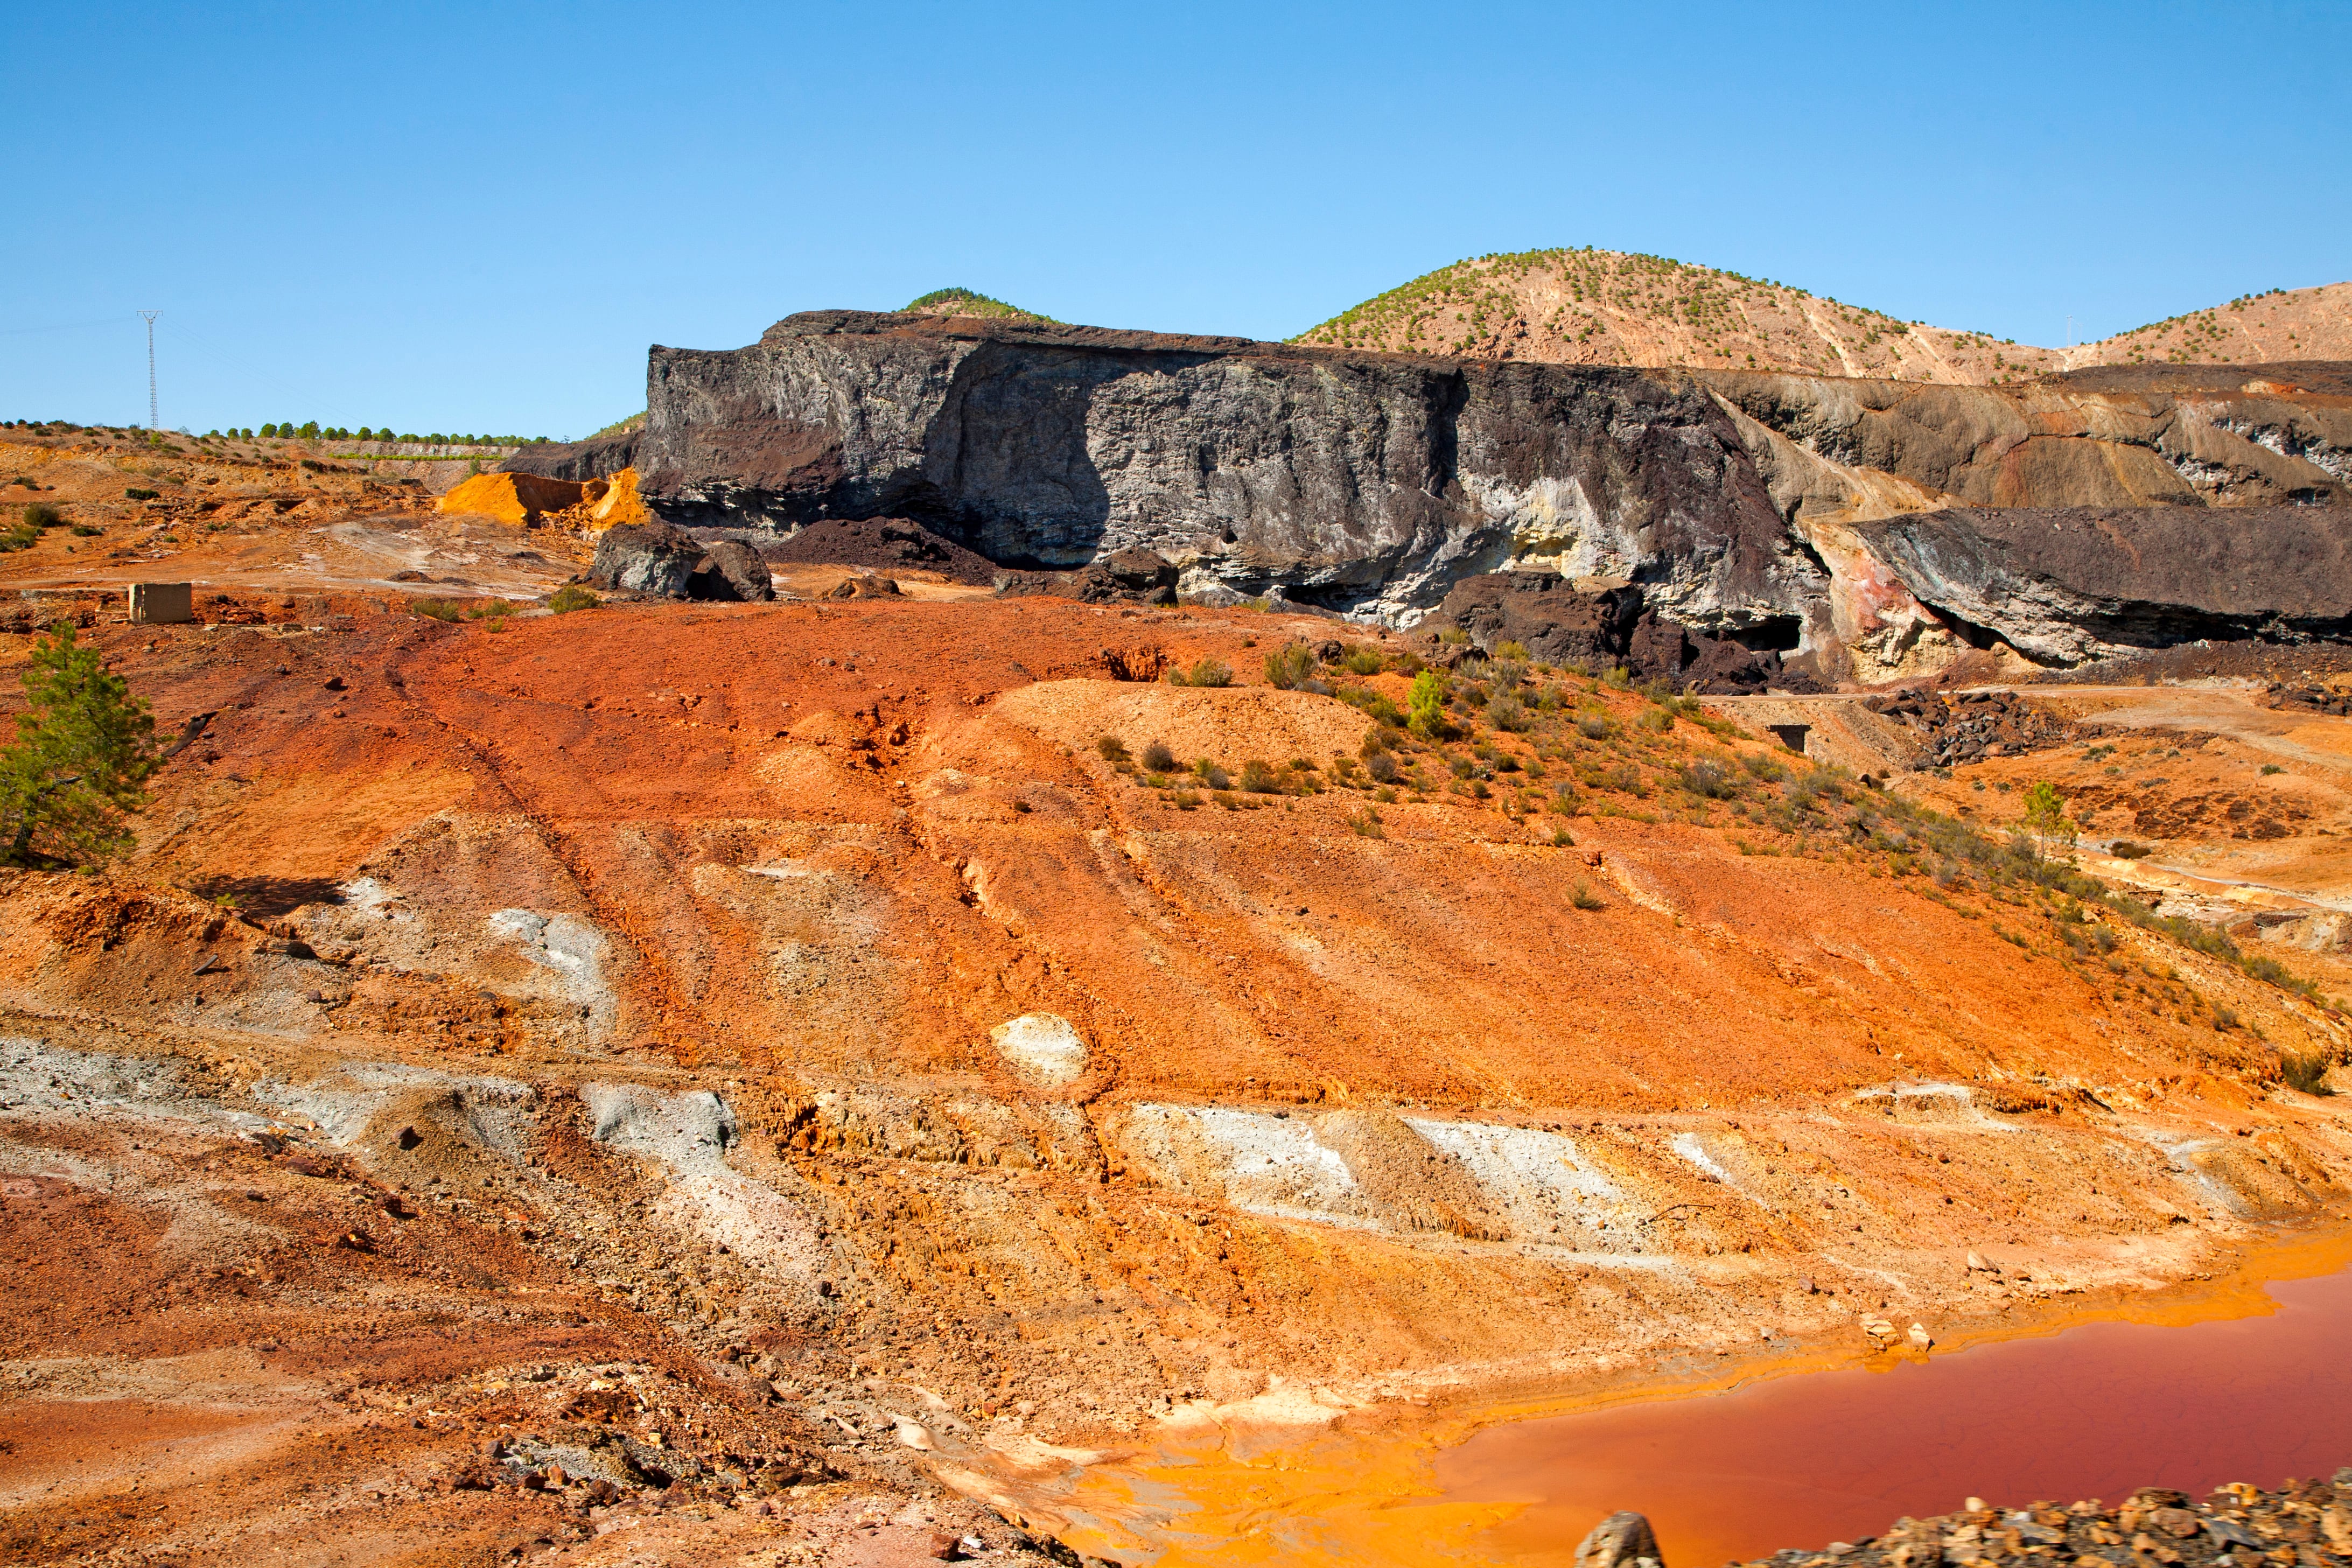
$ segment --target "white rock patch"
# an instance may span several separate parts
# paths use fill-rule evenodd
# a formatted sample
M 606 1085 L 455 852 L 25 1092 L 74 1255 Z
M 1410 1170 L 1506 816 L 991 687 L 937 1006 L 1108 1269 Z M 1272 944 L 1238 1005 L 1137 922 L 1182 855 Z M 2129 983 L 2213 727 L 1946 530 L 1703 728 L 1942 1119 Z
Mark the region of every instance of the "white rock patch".
M 1148 1103 L 1136 1106 L 1127 1130 L 1126 1147 L 1153 1169 L 1164 1184 L 1229 1204 L 1241 1211 L 1274 1217 L 1372 1227 L 1378 1223 L 1342 1157 L 1318 1141 L 1312 1124 L 1305 1119 L 1214 1106 L 1181 1106 Z
M 1076 1080 L 1087 1068 L 1087 1050 L 1084 1040 L 1066 1019 L 1051 1014 L 1031 1014 L 1008 1020 L 990 1031 L 993 1045 L 1007 1059 L 1042 1082 L 1057 1087 Z
M 1520 1237 L 1595 1247 L 1603 1251 L 1641 1250 L 1637 1209 L 1621 1187 L 1586 1160 L 1570 1137 L 1540 1131 L 1481 1123 L 1407 1117 L 1406 1124 L 1438 1150 L 1458 1160 L 1508 1217 L 1514 1232 Z

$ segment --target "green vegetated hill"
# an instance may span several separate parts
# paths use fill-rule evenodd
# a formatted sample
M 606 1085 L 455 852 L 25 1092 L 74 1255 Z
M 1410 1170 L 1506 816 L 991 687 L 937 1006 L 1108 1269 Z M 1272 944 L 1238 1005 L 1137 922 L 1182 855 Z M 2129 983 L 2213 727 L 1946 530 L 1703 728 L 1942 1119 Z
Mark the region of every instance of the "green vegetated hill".
M 1050 321 L 1055 319 L 963 288 L 945 288 L 921 295 L 902 309 L 912 313 Z
M 1584 247 L 1483 255 L 1424 275 L 1346 310 L 1293 340 L 1311 343 L 1494 359 L 1776 371 L 1937 383 L 1997 384 L 2057 370 L 2107 363 L 2263 362 L 2352 357 L 2352 284 L 2263 292 L 2093 343 L 2061 350 L 2022 345 L 1987 333 L 1935 327 L 1814 294 L 1799 287 L 1659 257 Z

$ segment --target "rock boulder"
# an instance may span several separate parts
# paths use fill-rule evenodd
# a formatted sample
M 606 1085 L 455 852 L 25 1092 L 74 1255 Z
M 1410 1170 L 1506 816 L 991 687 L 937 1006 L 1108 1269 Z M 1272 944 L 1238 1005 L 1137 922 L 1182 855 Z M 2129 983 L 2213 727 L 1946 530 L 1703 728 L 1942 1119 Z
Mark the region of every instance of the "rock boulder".
M 698 599 L 744 602 L 763 602 L 774 598 L 771 571 L 757 551 L 739 541 L 721 540 L 711 543 L 702 563 L 687 583 L 688 595 Z
M 1575 1568 L 1664 1568 L 1663 1558 L 1652 1527 L 1644 1515 L 1633 1511 L 1621 1511 L 1608 1517 L 1589 1532 L 1575 1551 Z
M 598 542 L 590 575 L 614 589 L 667 597 L 685 597 L 706 552 L 703 544 L 687 531 L 659 521 L 642 525 L 619 525 L 606 531 Z

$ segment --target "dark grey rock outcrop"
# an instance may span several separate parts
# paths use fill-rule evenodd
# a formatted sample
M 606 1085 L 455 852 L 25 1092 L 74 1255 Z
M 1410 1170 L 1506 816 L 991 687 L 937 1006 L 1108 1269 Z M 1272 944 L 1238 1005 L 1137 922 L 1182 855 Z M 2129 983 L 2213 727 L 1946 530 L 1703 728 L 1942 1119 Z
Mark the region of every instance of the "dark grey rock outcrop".
M 635 465 L 640 429 L 630 430 L 579 443 L 551 443 L 526 447 L 500 466 L 502 471 L 529 473 L 577 482 L 611 476 Z
M 2352 365 L 2315 363 L 2280 365 L 2106 366 L 2052 375 L 2009 387 L 1944 385 L 1730 371 L 1688 373 L 1749 417 L 1820 458 L 1905 479 L 1927 490 L 1980 506 L 2085 506 L 2352 504 Z
M 688 595 L 693 598 L 740 602 L 762 602 L 774 598 L 772 575 L 767 565 L 756 551 L 740 541 L 721 540 L 709 544 L 707 556 L 687 584 Z
M 1127 549 L 1148 549 L 1178 564 L 1187 592 L 1218 588 L 1391 618 L 1433 605 L 1454 579 L 1524 560 L 1637 579 L 1683 623 L 1717 630 L 1802 615 L 1822 574 L 1790 541 L 1725 412 L 1706 389 L 1626 369 L 1451 361 L 1025 322 L 829 311 L 786 318 L 750 348 L 724 353 L 654 348 L 648 366 L 648 419 L 633 449 L 642 494 L 664 519 L 693 526 L 789 530 L 816 519 L 903 515 L 1010 568 L 1077 569 Z M 542 448 L 530 461 L 568 469 L 589 456 Z
M 1753 692 L 1775 685 L 1805 690 L 1815 683 L 1802 676 L 1784 676 L 1777 649 L 1750 649 L 1733 640 L 1694 632 L 1647 609 L 1641 587 L 1624 582 L 1591 579 L 1571 583 L 1552 573 L 1516 572 L 1471 577 L 1456 584 L 1438 608 L 1438 617 L 1465 631 L 1481 650 L 1491 654 L 1505 642 L 1517 642 L 1537 660 L 1601 668 L 1624 667 L 1636 679 L 1662 679 L 1680 689 L 1717 695 Z
M 1858 522 L 1853 527 L 1916 599 L 1986 640 L 1995 636 L 2037 661 L 2065 665 L 2120 650 L 2170 647 L 2203 638 L 2343 639 L 2352 633 L 2352 507 L 2289 507 L 2099 509 L 1956 509 Z
M 1621 579 L 1639 589 L 1640 615 L 1589 651 L 1721 687 L 1918 676 L 1997 637 L 2052 663 L 2200 637 L 2342 635 L 2341 610 L 2293 580 L 2339 567 L 2328 524 L 2288 513 L 2352 513 L 2352 371 L 2344 366 L 2108 367 L 2011 387 L 1927 386 L 1783 375 L 1453 360 L 1006 321 L 822 310 L 787 318 L 740 351 L 651 350 L 645 426 L 573 448 L 532 448 L 513 468 L 589 478 L 634 463 L 646 503 L 666 521 L 743 539 L 779 560 L 807 530 L 806 558 L 913 570 L 1095 601 L 1270 598 L 1292 606 L 1410 626 L 1460 584 L 1501 571 Z M 1990 510 L 2046 500 L 2127 505 L 2085 533 Z M 1528 643 L 1586 635 L 1565 610 Z M 1140 579 L 1119 562 L 1165 562 Z M 831 535 L 879 524 L 874 539 Z M 1978 504 L 1935 512 L 1952 495 Z
M 706 552 L 702 542 L 685 531 L 660 521 L 644 525 L 621 525 L 606 530 L 597 544 L 590 576 L 613 589 L 667 597 L 683 597 Z
M 763 602 L 774 598 L 771 571 L 756 551 L 737 540 L 719 540 L 707 543 L 688 531 L 657 521 L 647 525 L 620 525 L 607 530 L 599 542 L 589 576 L 610 589 L 651 596 L 736 602 Z

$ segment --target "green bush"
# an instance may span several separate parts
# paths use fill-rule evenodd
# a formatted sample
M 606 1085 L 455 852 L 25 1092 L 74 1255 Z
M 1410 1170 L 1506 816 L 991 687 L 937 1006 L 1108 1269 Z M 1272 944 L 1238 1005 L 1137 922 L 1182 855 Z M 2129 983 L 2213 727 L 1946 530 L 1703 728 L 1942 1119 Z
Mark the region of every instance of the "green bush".
M 551 595 L 548 602 L 551 612 L 560 615 L 600 606 L 604 601 L 595 594 L 582 584 L 571 584 L 560 587 Z
M 63 515 L 55 506 L 42 502 L 34 502 L 24 506 L 22 521 L 25 527 L 37 531 L 58 527 L 65 521 Z
M 1364 767 L 1373 780 L 1381 784 L 1392 783 L 1398 777 L 1400 770 L 1393 755 L 1384 750 L 1371 752 L 1364 757 Z
M 1581 717 L 1577 723 L 1577 728 L 1580 734 L 1588 740 L 1598 741 L 1606 739 L 1611 733 L 1611 722 L 1607 717 L 1596 714 Z
M 1496 729 L 1512 732 L 1525 732 L 1533 727 L 1534 721 L 1515 698 L 1502 697 L 1489 703 L 1486 710 L 1486 721 Z
M 1244 761 L 1241 776 L 1241 788 L 1246 792 L 1259 794 L 1276 794 L 1282 791 L 1281 775 L 1265 760 L 1253 758 Z
M 463 612 L 465 618 L 471 620 L 501 619 L 514 612 L 515 605 L 501 598 L 494 598 L 485 601 L 476 601 L 467 605 Z
M 1446 686 L 1435 671 L 1424 669 L 1414 678 L 1408 698 L 1410 711 L 1409 726 L 1415 733 L 1426 738 L 1439 738 L 1450 731 L 1444 714 Z
M 72 623 L 61 621 L 35 647 L 19 678 L 28 699 L 28 711 L 16 719 L 17 742 L 0 752 L 0 860 L 20 865 L 84 862 L 127 849 L 132 838 L 123 818 L 146 805 L 145 783 L 157 763 L 152 715 L 124 680 L 108 671 L 98 650 L 78 645 Z
M 1580 910 L 1597 910 L 1606 907 L 1604 900 L 1592 891 L 1585 879 L 1579 879 L 1574 882 L 1570 896 L 1570 901 L 1573 907 Z
M 2116 858 L 2131 860 L 2147 858 L 2154 852 L 2151 847 L 2129 841 L 2117 840 L 2110 847 L 2110 854 Z
M 1528 659 L 1528 651 L 1524 643 L 1513 639 L 1503 641 L 1495 647 L 1494 654 L 1496 658 L 1522 663 Z
M 1202 688 L 1223 688 L 1231 685 L 1234 672 L 1227 664 L 1213 656 L 1205 656 L 1193 665 L 1179 683 Z
M 2326 1054 L 2307 1053 L 2282 1053 L 2281 1063 L 2283 1077 L 2290 1087 L 2308 1095 L 2327 1096 L 2335 1093 L 2326 1081 L 2331 1064 Z
M 1312 650 L 1302 643 L 1293 642 L 1265 656 L 1264 662 L 1264 672 L 1268 684 L 1280 689 L 1297 689 L 1313 678 L 1318 664 Z
M 1349 827 L 1359 836 L 1374 839 L 1385 839 L 1385 833 L 1381 820 L 1377 812 L 1365 806 L 1347 818 Z
M 1193 774 L 1204 786 L 1213 791 L 1223 791 L 1231 788 L 1231 778 L 1224 770 L 1209 758 L 1203 757 L 1196 760 L 1192 768 Z
M 1363 678 L 1377 674 L 1383 667 L 1384 661 L 1378 650 L 1360 645 L 1348 649 L 1341 661 L 1342 668 L 1351 673 Z
M 1687 793 L 1707 799 L 1726 800 L 1738 798 L 1742 792 L 1736 772 L 1717 759 L 1703 757 L 1688 762 L 1680 771 L 1680 784 Z
M 1178 761 L 1171 750 L 1162 742 L 1156 740 L 1148 743 L 1142 752 L 1141 763 L 1147 771 L 1158 773 L 1168 773 L 1177 770 Z
M 88 538 L 100 535 L 103 531 L 96 526 L 85 523 L 76 523 L 68 530 L 72 535 L 79 538 Z
M 1096 746 L 1097 752 L 1105 761 L 1116 763 L 1129 761 L 1129 755 L 1124 742 L 1116 734 L 1106 734 L 1097 738 Z
M 152 489 L 135 487 L 126 487 L 124 494 L 127 499 L 138 501 L 145 501 L 159 499 L 159 492 Z
M 460 619 L 463 614 L 462 606 L 446 599 L 421 598 L 411 601 L 410 609 L 417 615 L 446 622 L 455 622 Z

